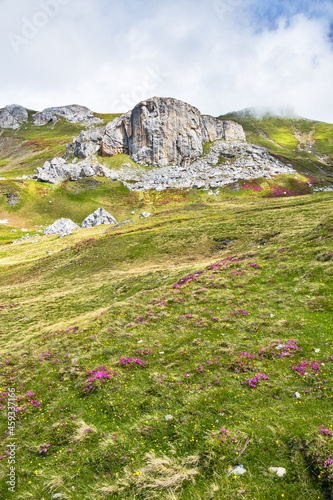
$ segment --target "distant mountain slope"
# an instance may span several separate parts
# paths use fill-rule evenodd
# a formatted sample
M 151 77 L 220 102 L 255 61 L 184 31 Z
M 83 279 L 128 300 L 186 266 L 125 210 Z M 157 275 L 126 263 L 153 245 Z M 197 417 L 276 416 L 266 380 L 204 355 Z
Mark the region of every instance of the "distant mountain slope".
M 29 120 L 18 128 L 14 129 L 8 128 L 0 128 L 0 177 L 12 178 L 23 174 L 30 175 L 34 173 L 36 168 L 43 165 L 45 161 L 50 160 L 56 156 L 62 157 L 66 151 L 66 144 L 70 144 L 74 137 L 78 136 L 82 130 L 86 130 L 88 126 L 84 123 L 80 122 L 71 122 L 61 115 L 58 117 L 56 122 L 50 121 L 49 123 L 40 126 L 33 124 L 31 119 L 36 111 L 28 110 Z M 99 114 L 95 113 L 94 117 L 101 119 L 101 125 L 105 125 L 121 114 Z
M 293 164 L 296 169 L 323 177 L 329 180 L 333 180 L 333 125 L 328 123 L 320 122 L 299 117 L 293 117 L 273 116 L 268 112 L 260 117 L 260 113 L 254 108 L 248 108 L 244 110 L 226 114 L 219 117 L 221 119 L 231 119 L 242 125 L 246 133 L 248 142 L 266 147 L 282 161 Z

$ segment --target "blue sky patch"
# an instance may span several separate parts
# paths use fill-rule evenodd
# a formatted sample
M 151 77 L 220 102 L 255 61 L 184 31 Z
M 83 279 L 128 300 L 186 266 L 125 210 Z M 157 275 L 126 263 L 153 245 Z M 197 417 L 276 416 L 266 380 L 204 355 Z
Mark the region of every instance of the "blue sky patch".
M 283 18 L 287 19 L 299 14 L 305 15 L 308 19 L 319 18 L 323 18 L 327 20 L 331 20 L 331 25 L 330 34 L 332 37 L 333 15 L 333 2 L 329 1 L 325 1 L 321 2 L 309 0 L 297 0 L 293 1 L 287 0 L 274 0 L 270 1 L 264 0 L 251 0 L 249 4 L 249 9 L 256 24 L 258 30 L 263 29 L 276 29 L 279 19 Z

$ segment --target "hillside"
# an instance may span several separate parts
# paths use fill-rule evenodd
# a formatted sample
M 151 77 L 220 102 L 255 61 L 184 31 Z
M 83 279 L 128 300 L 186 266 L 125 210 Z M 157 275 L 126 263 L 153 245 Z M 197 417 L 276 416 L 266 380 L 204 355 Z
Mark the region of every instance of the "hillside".
M 333 125 L 298 117 L 291 118 L 274 116 L 267 114 L 259 118 L 249 112 L 247 113 L 238 112 L 220 116 L 221 119 L 231 119 L 237 122 L 243 126 L 249 142 L 266 147 L 280 159 L 284 162 L 289 161 L 297 171 L 303 171 L 326 179 L 332 182 L 333 174 Z
M 19 177 L 34 175 L 35 169 L 56 156 L 64 156 L 67 145 L 87 126 L 62 120 L 39 127 L 28 122 L 16 130 L 0 130 L 0 273 L 0 432 L 0 499 L 29 500 L 166 499 L 170 500 L 233 499 L 263 500 L 269 498 L 330 500 L 333 496 L 332 362 L 333 342 L 331 329 L 333 272 L 333 232 L 332 191 L 318 191 L 330 187 L 333 177 L 333 126 L 308 120 L 227 115 L 244 127 L 249 145 L 265 146 L 287 166 L 292 164 L 296 172 L 241 180 L 216 189 L 175 188 L 162 190 L 129 190 L 122 181 L 104 177 L 92 177 L 52 184 Z M 77 229 L 67 237 L 41 236 L 45 227 L 64 216 L 79 224 L 98 207 L 104 207 L 120 224 Z M 97 158 L 102 165 L 116 170 L 131 168 L 150 173 L 151 167 L 138 165 L 126 154 Z M 16 495 L 8 491 L 8 445 L 16 437 Z M 14 411 L 8 420 L 8 396 L 15 393 Z M 200 162 L 216 143 L 206 142 Z M 115 115 L 97 115 L 106 125 Z M 143 210 L 152 215 L 142 219 Z

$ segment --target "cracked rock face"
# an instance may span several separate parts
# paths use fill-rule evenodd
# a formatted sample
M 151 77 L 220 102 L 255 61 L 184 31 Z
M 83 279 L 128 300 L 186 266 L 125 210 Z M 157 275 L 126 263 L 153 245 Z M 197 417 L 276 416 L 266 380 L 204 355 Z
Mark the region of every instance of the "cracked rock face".
M 105 132 L 105 127 L 95 127 L 85 131 L 81 131 L 80 136 L 73 138 L 73 143 L 66 146 L 66 153 L 65 157 L 69 158 L 75 155 L 75 156 L 79 158 L 84 159 L 88 158 L 98 152 Z
M 53 107 L 47 108 L 40 112 L 35 113 L 32 117 L 32 122 L 36 125 L 41 126 L 51 122 L 52 123 L 56 123 L 60 117 L 72 123 L 78 123 L 95 124 L 103 122 L 101 119 L 95 117 L 92 111 L 88 108 L 83 106 L 77 105 L 68 105 L 70 106 L 57 107 Z
M 43 234 L 46 235 L 57 234 L 61 234 L 64 236 L 70 234 L 74 230 L 79 229 L 79 226 L 72 221 L 72 220 L 65 218 L 61 218 L 56 221 L 45 229 Z
M 4 108 L 0 109 L 0 127 L 2 128 L 17 129 L 24 123 L 28 121 L 28 113 L 26 109 L 22 106 L 13 104 L 14 105 L 9 105 Z
M 172 164 L 173 165 L 187 166 L 197 160 L 203 151 L 202 144 L 208 141 L 213 141 L 217 139 L 234 140 L 245 140 L 245 135 L 242 127 L 234 122 L 224 122 L 209 116 L 202 116 L 198 109 L 182 101 L 171 98 L 163 98 L 156 97 L 140 103 L 132 110 L 117 118 L 108 124 L 102 141 L 101 148 L 103 156 L 112 156 L 122 153 L 128 153 L 137 164 L 162 167 Z
M 82 228 L 86 228 L 107 224 L 116 224 L 117 222 L 115 218 L 103 208 L 98 208 L 94 213 L 89 215 L 83 222 L 81 226 Z

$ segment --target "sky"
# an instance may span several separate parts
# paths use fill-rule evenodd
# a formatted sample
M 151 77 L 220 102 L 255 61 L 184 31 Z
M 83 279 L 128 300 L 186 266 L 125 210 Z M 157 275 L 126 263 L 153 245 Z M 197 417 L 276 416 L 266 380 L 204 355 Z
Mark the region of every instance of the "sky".
M 249 107 L 271 108 L 277 113 L 289 109 L 304 117 L 333 123 L 333 0 L 90 0 L 0 0 L 0 58 L 2 67 L 0 81 L 0 107 L 14 103 L 36 110 L 70 104 L 82 104 L 99 113 L 126 112 L 142 100 L 155 96 L 172 97 L 183 100 L 199 108 L 202 113 L 216 116 Z

